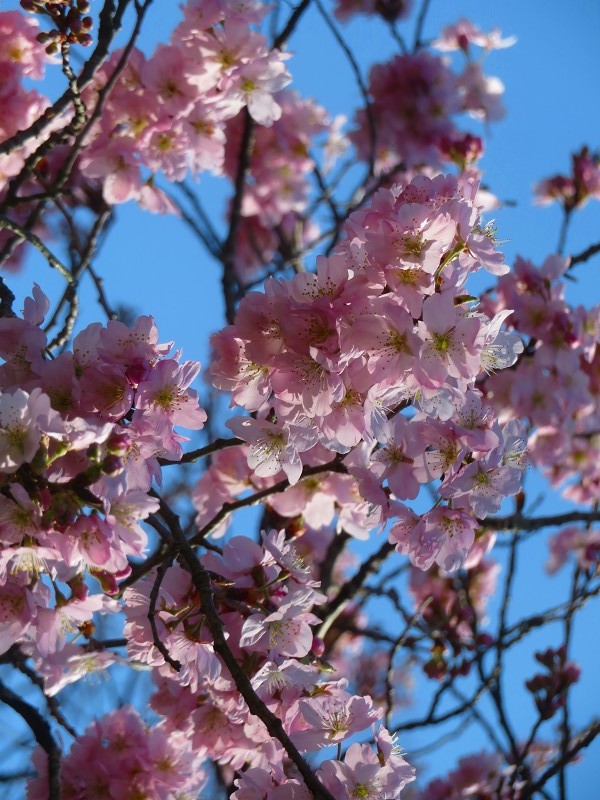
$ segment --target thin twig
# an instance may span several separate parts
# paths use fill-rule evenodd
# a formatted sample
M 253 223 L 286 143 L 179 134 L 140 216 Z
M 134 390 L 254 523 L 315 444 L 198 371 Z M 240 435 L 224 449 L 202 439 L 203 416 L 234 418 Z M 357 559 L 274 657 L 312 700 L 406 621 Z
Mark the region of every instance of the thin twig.
M 69 270 L 62 263 L 46 246 L 39 237 L 3 215 L 0 215 L 0 227 L 9 230 L 15 234 L 22 240 L 25 239 L 35 246 L 46 259 L 50 265 L 59 272 L 68 283 L 72 283 L 72 276 Z
M 369 136 L 368 173 L 363 181 L 364 185 L 374 173 L 375 162 L 377 143 L 377 129 L 373 109 L 367 88 L 354 55 L 320 0 L 314 0 L 317 7 L 324 21 L 347 58 L 363 99 L 366 118 Z
M 518 513 L 504 517 L 488 518 L 479 521 L 480 526 L 485 529 L 497 531 L 519 531 L 532 532 L 548 527 L 557 527 L 576 522 L 582 522 L 587 523 L 600 521 L 600 509 L 591 511 L 576 511 L 533 518 L 528 518 Z

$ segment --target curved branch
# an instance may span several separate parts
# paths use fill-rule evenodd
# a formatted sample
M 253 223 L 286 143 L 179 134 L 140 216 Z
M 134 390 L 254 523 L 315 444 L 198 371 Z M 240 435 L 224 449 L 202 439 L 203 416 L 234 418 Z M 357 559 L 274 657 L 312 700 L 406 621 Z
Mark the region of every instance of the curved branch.
M 60 800 L 60 773 L 61 751 L 54 739 L 49 725 L 37 709 L 26 702 L 14 692 L 0 681 L 0 701 L 6 704 L 22 717 L 32 731 L 36 740 L 46 753 L 48 758 L 48 772 L 49 800 Z

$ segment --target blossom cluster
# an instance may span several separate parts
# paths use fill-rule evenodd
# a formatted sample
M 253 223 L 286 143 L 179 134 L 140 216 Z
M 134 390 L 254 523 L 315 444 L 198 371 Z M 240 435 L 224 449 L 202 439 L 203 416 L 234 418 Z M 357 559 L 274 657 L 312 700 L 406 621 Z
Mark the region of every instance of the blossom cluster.
M 500 754 L 483 751 L 474 755 L 465 757 L 460 760 L 457 768 L 451 771 L 446 778 L 436 778 L 420 791 L 416 793 L 415 800 L 464 800 L 475 797 L 480 798 L 497 798 L 501 800 L 519 800 L 523 795 L 521 781 L 515 781 L 510 767 L 504 763 Z
M 174 426 L 199 429 L 207 418 L 195 391 L 189 388 L 201 365 L 193 361 L 180 362 L 180 352 L 170 356 L 171 344 L 159 344 L 157 329 L 151 317 L 139 317 L 130 328 L 118 321 L 91 324 L 75 337 L 73 350 L 48 359 L 42 324 L 49 305 L 46 297 L 36 285 L 32 297 L 26 299 L 23 317 L 0 319 L 0 432 L 0 652 L 4 652 L 17 642 L 27 644 L 29 654 L 46 661 L 65 646 L 68 631 L 93 630 L 89 627 L 94 611 L 113 612 L 119 607 L 108 595 L 117 593 L 117 581 L 131 573 L 129 558 L 143 555 L 148 539 L 139 522 L 157 510 L 159 501 L 148 495 L 153 479 L 160 483 L 159 457 L 180 460 L 184 438 Z M 93 574 L 106 594 L 91 594 L 86 576 Z M 62 681 L 59 662 L 47 665 L 55 680 Z M 68 650 L 64 659 L 73 659 L 74 653 Z
M 549 648 L 542 652 L 535 653 L 536 660 L 547 670 L 543 673 L 538 673 L 526 681 L 526 688 L 532 693 L 537 708 L 541 718 L 545 720 L 553 717 L 559 709 L 565 707 L 568 689 L 580 679 L 580 668 L 576 663 L 567 659 L 567 647 L 563 645 L 557 649 Z
M 565 275 L 569 268 L 569 260 L 551 255 L 540 268 L 525 259 L 518 258 L 511 273 L 500 278 L 495 289 L 495 296 L 489 295 L 484 304 L 491 314 L 510 307 L 513 311 L 506 323 L 528 339 L 528 345 L 514 368 L 492 376 L 485 381 L 485 396 L 501 420 L 516 417 L 530 421 L 528 451 L 532 462 L 544 472 L 554 486 L 563 486 L 563 494 L 576 502 L 590 504 L 597 501 L 600 484 L 598 431 L 600 427 L 598 368 L 600 356 L 597 346 L 600 334 L 599 307 L 570 306 L 565 297 Z
M 45 99 L 34 89 L 26 90 L 22 83 L 24 78 L 38 80 L 43 77 L 45 66 L 49 58 L 37 40 L 38 27 L 36 19 L 25 16 L 17 11 L 3 11 L 0 15 L 0 96 L 2 103 L 2 114 L 0 118 L 0 141 L 8 139 L 20 130 L 27 128 L 32 122 L 42 114 L 46 105 Z M 18 174 L 29 151 L 25 148 L 0 157 L 1 189 L 6 178 Z
M 580 151 L 572 155 L 572 169 L 570 175 L 557 174 L 539 182 L 534 188 L 537 201 L 541 204 L 549 204 L 556 201 L 561 203 L 566 212 L 570 213 L 575 209 L 581 207 L 591 198 L 600 199 L 600 158 L 598 154 L 592 153 L 588 147 L 583 147 Z
M 359 537 L 388 520 L 397 520 L 390 537 L 423 570 L 435 562 L 448 571 L 461 566 L 473 544 L 477 521 L 498 510 L 502 499 L 519 491 L 524 445 L 516 422 L 498 425 L 475 384 L 486 372 L 513 365 L 523 347 L 519 337 L 499 330 L 509 311 L 487 316 L 478 310 L 464 285 L 470 273 L 482 267 L 499 276 L 508 271 L 489 231 L 480 226 L 476 182 L 468 178 L 417 176 L 409 185 L 379 190 L 370 206 L 352 215 L 344 227 L 345 238 L 329 257 L 318 256 L 316 273 L 300 273 L 288 281 L 267 280 L 264 293 L 250 293 L 241 301 L 234 324 L 212 337 L 214 355 L 211 373 L 215 387 L 232 392 L 232 403 L 253 413 L 251 417 L 235 417 L 226 424 L 246 444 L 247 470 L 236 453 L 223 454 L 203 477 L 193 493 L 201 527 L 237 492 L 285 474 L 292 487 L 270 502 L 279 514 L 290 517 L 305 515 L 307 524 L 329 525 L 337 507 L 341 527 Z M 421 517 L 398 501 L 416 499 L 422 485 L 439 481 L 437 491 L 443 503 Z M 300 479 L 307 464 L 313 474 Z
M 302 754 L 345 742 L 349 737 L 376 724 L 381 716 L 370 697 L 350 694 L 347 680 L 324 680 L 325 669 L 319 657 L 323 646 L 312 630 L 321 621 L 313 612 L 326 601 L 303 561 L 282 531 L 263 532 L 261 546 L 245 537 L 233 537 L 220 552 L 210 551 L 199 559 L 211 575 L 215 608 L 227 631 L 227 644 L 263 704 L 281 720 L 283 728 Z M 158 689 L 151 702 L 154 709 L 165 717 L 166 730 L 179 732 L 216 762 L 241 773 L 236 782 L 235 800 L 311 797 L 299 776 L 295 774 L 279 740 L 270 735 L 262 721 L 251 712 L 236 686 L 235 678 L 215 650 L 206 615 L 206 610 L 189 574 L 176 565 L 167 570 L 159 585 L 155 619 L 156 632 L 169 657 L 159 647 L 148 616 L 151 592 L 157 584 L 156 570 L 125 591 L 126 635 L 130 659 L 151 666 Z M 316 773 L 337 798 L 364 797 L 396 797 L 405 784 L 413 779 L 413 770 L 400 755 L 384 728 L 376 733 L 377 755 L 369 745 L 351 745 L 344 759 L 327 759 Z M 363 795 L 352 794 L 359 785 L 365 786 Z
M 501 99 L 505 87 L 498 78 L 484 75 L 480 60 L 470 58 L 470 47 L 475 46 L 488 50 L 511 45 L 515 39 L 502 39 L 498 31 L 485 34 L 465 20 L 444 30 L 433 46 L 444 52 L 459 50 L 467 57 L 464 69 L 459 74 L 453 71 L 447 57 L 436 55 L 424 50 L 398 55 L 389 61 L 372 67 L 369 76 L 368 92 L 370 96 L 370 106 L 356 112 L 354 129 L 350 137 L 361 158 L 366 160 L 373 154 L 377 173 L 392 171 L 438 166 L 447 161 L 455 161 L 464 167 L 474 163 L 481 154 L 481 140 L 474 149 L 468 146 L 476 141 L 471 135 L 460 132 L 454 122 L 454 117 L 465 112 L 477 119 L 496 121 L 505 116 Z
M 201 767 L 206 755 L 202 749 L 193 747 L 183 734 L 167 730 L 164 723 L 149 728 L 132 707 L 123 707 L 104 716 L 90 726 L 84 734 L 77 738 L 69 753 L 62 761 L 60 780 L 61 795 L 72 800 L 88 800 L 102 797 L 111 800 L 124 800 L 128 798 L 152 798 L 158 800 L 195 800 L 206 781 L 206 773 Z M 40 776 L 28 782 L 26 800 L 46 800 L 48 794 L 47 755 L 39 747 L 33 755 L 33 763 Z
M 273 95 L 291 81 L 283 61 L 288 57 L 278 50 L 269 50 L 264 36 L 250 27 L 264 16 L 260 5 L 228 2 L 199 2 L 195 0 L 184 6 L 184 18 L 173 32 L 168 44 L 160 44 L 149 59 L 139 49 L 133 52 L 110 95 L 110 99 L 80 159 L 79 166 L 86 178 L 102 180 L 104 199 L 111 204 L 133 199 L 154 210 L 162 209 L 165 198 L 158 199 L 151 182 L 146 181 L 141 168 L 164 175 L 169 181 L 181 181 L 188 172 L 197 173 L 207 170 L 220 173 L 224 163 L 225 124 L 245 107 L 256 122 L 269 126 L 281 116 L 281 107 Z M 84 92 L 84 98 L 92 107 L 95 91 L 101 91 L 118 63 L 121 54 L 117 51 L 97 75 L 94 88 Z
M 308 176 L 314 162 L 308 151 L 319 133 L 330 139 L 340 153 L 346 141 L 318 105 L 282 88 L 292 80 L 284 65 L 288 55 L 269 47 L 264 36 L 255 29 L 266 11 L 259 3 L 213 2 L 190 2 L 183 8 L 184 16 L 166 44 L 160 44 L 150 57 L 135 47 L 122 69 L 122 51 L 114 52 L 82 93 L 82 105 L 91 111 L 101 98 L 103 113 L 79 144 L 80 154 L 66 179 L 68 187 L 65 200 L 68 207 L 88 206 L 93 209 L 135 200 L 150 212 L 179 213 L 176 205 L 155 181 L 159 174 L 173 183 L 209 171 L 235 181 L 247 111 L 255 129 L 249 149 L 248 187 L 242 207 L 236 259 L 237 276 L 246 281 L 280 249 L 290 253 L 318 234 L 315 225 L 301 222 L 301 214 L 306 208 L 309 189 Z M 0 140 L 6 140 L 39 118 L 49 101 L 33 90 L 27 92 L 22 85 L 23 77 L 41 79 L 48 58 L 37 30 L 37 19 L 14 12 L 0 12 L 0 73 L 4 81 L 0 95 L 8 113 L 1 115 Z M 17 189 L 21 202 L 9 212 L 13 221 L 24 224 L 32 207 L 23 200 L 53 186 L 70 155 L 70 148 L 58 146 L 48 151 Z M 0 199 L 24 165 L 25 158 L 42 143 L 42 136 L 28 138 L 28 145 L 0 158 Z M 68 122 L 66 115 L 58 115 L 46 125 L 49 131 Z M 47 213 L 36 225 L 38 235 L 45 233 L 50 221 Z M 0 231 L 0 245 L 13 235 L 7 231 Z M 19 262 L 17 254 L 10 261 L 15 268 Z
M 34 88 L 25 88 L 23 81 L 38 80 L 43 77 L 46 63 L 50 60 L 43 47 L 36 39 L 39 29 L 36 19 L 15 11 L 0 11 L 0 103 L 2 110 L 0 117 L 0 141 L 8 140 L 20 131 L 26 129 L 42 115 L 48 104 L 47 99 Z M 28 157 L 39 143 L 33 138 L 21 147 L 7 154 L 0 154 L 0 200 L 4 199 L 8 180 L 20 173 Z M 26 208 L 18 207 L 13 211 L 13 219 L 18 222 L 25 221 L 27 214 Z M 9 231 L 0 228 L 0 247 L 4 247 L 11 235 Z M 18 265 L 15 260 L 10 266 Z

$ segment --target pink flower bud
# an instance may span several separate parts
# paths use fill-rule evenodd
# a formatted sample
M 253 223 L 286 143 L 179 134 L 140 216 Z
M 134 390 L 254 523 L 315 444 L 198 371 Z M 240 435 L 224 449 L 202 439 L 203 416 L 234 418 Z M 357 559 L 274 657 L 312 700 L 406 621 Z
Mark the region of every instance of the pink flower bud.
M 313 638 L 313 642 L 311 648 L 311 652 L 317 657 L 322 657 L 325 651 L 325 645 L 324 641 L 320 638 L 315 636 Z

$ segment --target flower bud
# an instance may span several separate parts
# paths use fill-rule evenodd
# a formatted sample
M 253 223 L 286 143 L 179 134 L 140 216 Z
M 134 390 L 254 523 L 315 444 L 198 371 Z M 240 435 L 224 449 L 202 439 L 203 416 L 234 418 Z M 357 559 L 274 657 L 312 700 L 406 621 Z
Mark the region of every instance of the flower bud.
M 109 454 L 117 456 L 123 456 L 127 454 L 132 444 L 132 438 L 128 432 L 124 431 L 111 434 L 106 444 L 106 449 Z
M 320 638 L 315 636 L 313 638 L 313 642 L 311 648 L 311 652 L 317 657 L 322 657 L 325 651 L 325 645 L 324 641 Z

